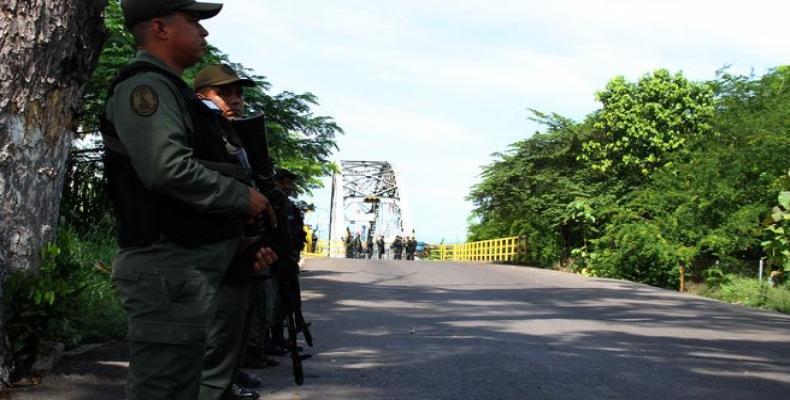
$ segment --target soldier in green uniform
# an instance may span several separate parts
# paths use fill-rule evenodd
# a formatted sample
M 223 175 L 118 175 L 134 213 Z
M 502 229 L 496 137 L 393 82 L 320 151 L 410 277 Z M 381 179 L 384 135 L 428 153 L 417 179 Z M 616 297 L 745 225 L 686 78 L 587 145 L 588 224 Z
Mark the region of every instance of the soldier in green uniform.
M 378 248 L 378 259 L 382 259 L 385 252 L 385 244 L 384 237 L 380 236 L 376 243 Z
M 254 298 L 253 288 L 257 288 L 260 284 L 250 279 L 242 280 L 227 280 L 222 283 L 218 295 L 218 304 L 216 316 L 210 327 L 201 383 L 200 400 L 221 400 L 227 397 L 229 393 L 233 397 L 243 399 L 256 399 L 258 395 L 241 386 L 231 386 L 238 374 L 245 374 L 239 370 L 248 339 Z M 252 80 L 239 77 L 229 65 L 214 64 L 205 67 L 199 71 L 193 84 L 197 97 L 203 100 L 205 104 L 223 118 L 230 120 L 242 117 L 244 110 L 243 86 L 255 86 Z M 248 174 L 252 173 L 244 146 L 230 124 L 222 124 L 223 128 L 225 147 L 245 169 Z M 245 383 L 256 382 L 254 377 L 245 376 Z
M 102 123 L 102 132 L 106 149 L 105 170 L 118 224 L 119 251 L 114 260 L 112 275 L 129 318 L 130 361 L 126 396 L 130 400 L 195 400 L 198 396 L 209 327 L 217 307 L 217 293 L 242 233 L 244 220 L 266 214 L 270 223 L 276 224 L 276 218 L 265 196 L 243 182 L 206 167 L 199 160 L 221 163 L 234 163 L 233 157 L 225 150 L 215 115 L 197 99 L 191 89 L 180 77 L 183 70 L 197 62 L 205 50 L 207 33 L 199 21 L 217 15 L 222 5 L 184 0 L 125 0 L 122 4 L 127 28 L 131 31 L 139 50 L 133 62 L 122 70 L 111 86 Z M 254 252 L 250 267 L 261 271 L 276 261 L 276 255 L 268 248 Z
M 394 241 L 391 246 L 394 252 L 394 259 L 398 260 L 402 259 L 403 247 L 404 244 L 402 239 L 401 236 L 396 236 L 395 240 Z

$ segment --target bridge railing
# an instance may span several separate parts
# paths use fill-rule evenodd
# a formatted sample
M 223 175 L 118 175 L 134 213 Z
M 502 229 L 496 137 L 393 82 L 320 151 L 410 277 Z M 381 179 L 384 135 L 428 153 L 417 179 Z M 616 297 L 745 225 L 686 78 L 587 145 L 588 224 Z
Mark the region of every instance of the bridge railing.
M 345 243 L 341 240 L 335 240 L 331 241 L 325 240 L 318 240 L 313 248 L 311 240 L 308 242 L 302 252 L 302 256 L 306 258 L 325 257 L 339 257 L 345 255 Z
M 524 239 L 515 236 L 482 241 L 457 244 L 445 244 L 431 246 L 430 254 L 426 259 L 440 261 L 504 261 L 509 262 L 518 261 L 523 254 L 526 246 Z M 318 240 L 314 246 L 309 240 L 302 252 L 302 256 L 306 258 L 327 257 L 345 257 L 345 243 L 341 240 Z
M 520 237 L 511 237 L 458 244 L 447 244 L 439 245 L 437 249 L 433 252 L 434 257 L 441 261 L 516 261 L 521 251 L 522 245 Z

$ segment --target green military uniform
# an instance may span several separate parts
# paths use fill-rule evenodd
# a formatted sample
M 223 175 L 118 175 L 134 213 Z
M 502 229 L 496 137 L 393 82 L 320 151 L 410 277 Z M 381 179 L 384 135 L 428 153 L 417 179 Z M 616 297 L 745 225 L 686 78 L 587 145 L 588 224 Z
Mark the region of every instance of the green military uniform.
M 214 318 L 219 287 L 238 242 L 236 237 L 195 245 L 179 244 L 164 235 L 150 244 L 122 247 L 114 261 L 113 276 L 129 319 L 130 360 L 128 391 L 128 400 L 177 399 L 192 400 L 197 399 L 209 324 Z M 118 138 L 127 151 L 133 168 L 147 189 L 164 197 L 178 201 L 200 213 L 243 216 L 249 206 L 248 187 L 243 183 L 201 166 L 193 157 L 192 149 L 187 142 L 187 132 L 194 130 L 187 106 L 176 85 L 162 74 L 150 71 L 134 75 L 118 84 L 107 102 L 106 118 L 115 128 Z M 140 51 L 134 61 L 149 63 L 166 71 L 171 69 L 153 55 Z
M 253 301 L 253 287 L 259 286 L 251 280 L 227 281 L 222 284 L 219 290 L 217 311 L 216 316 L 209 328 L 206 352 L 201 380 L 199 400 L 220 400 L 226 397 L 233 382 L 240 365 L 248 339 Z M 248 79 L 239 78 L 231 68 L 225 65 L 211 65 L 204 68 L 197 74 L 194 84 L 195 91 L 210 86 L 220 86 L 232 84 L 238 84 L 242 86 L 254 86 L 254 82 Z M 241 142 L 230 124 L 223 124 L 227 150 L 232 154 L 244 153 Z
M 209 327 L 206 351 L 201 379 L 199 400 L 221 400 L 226 397 L 238 371 L 245 348 L 249 332 L 252 301 L 252 291 L 253 285 L 248 282 L 240 286 L 223 284 L 219 290 L 216 316 Z

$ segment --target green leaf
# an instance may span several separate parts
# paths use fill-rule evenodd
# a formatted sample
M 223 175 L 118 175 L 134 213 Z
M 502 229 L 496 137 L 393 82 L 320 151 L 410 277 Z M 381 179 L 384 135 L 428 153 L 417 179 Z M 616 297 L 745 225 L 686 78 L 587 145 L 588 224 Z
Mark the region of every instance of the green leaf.
M 774 222 L 779 222 L 783 220 L 784 220 L 785 214 L 779 207 L 774 207 L 772 211 L 771 217 Z
M 52 305 L 54 302 L 56 297 L 54 291 L 49 291 L 51 292 L 46 293 L 46 300 L 47 304 Z
M 790 210 L 790 191 L 784 191 L 779 194 L 778 199 L 779 204 L 786 210 Z

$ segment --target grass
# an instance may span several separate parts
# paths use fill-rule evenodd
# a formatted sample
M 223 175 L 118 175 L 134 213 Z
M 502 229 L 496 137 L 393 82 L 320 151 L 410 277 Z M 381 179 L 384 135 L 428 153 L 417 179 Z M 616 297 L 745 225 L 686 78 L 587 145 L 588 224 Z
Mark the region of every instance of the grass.
M 736 275 L 726 275 L 721 279 L 717 279 L 714 284 L 700 285 L 691 290 L 697 294 L 731 303 L 743 305 L 749 307 L 775 311 L 783 313 L 790 313 L 790 286 L 786 283 L 777 287 L 771 287 L 767 280 L 763 280 L 762 285 L 756 278 L 743 277 Z
M 72 276 L 85 286 L 79 293 L 76 310 L 65 317 L 69 323 L 65 336 L 69 338 L 67 345 L 76 345 L 126 337 L 127 320 L 116 290 L 110 279 L 111 264 L 117 248 L 110 221 L 99 225 L 85 233 L 78 234 L 67 228 L 60 235 L 68 237 L 67 244 L 73 263 L 79 270 Z

